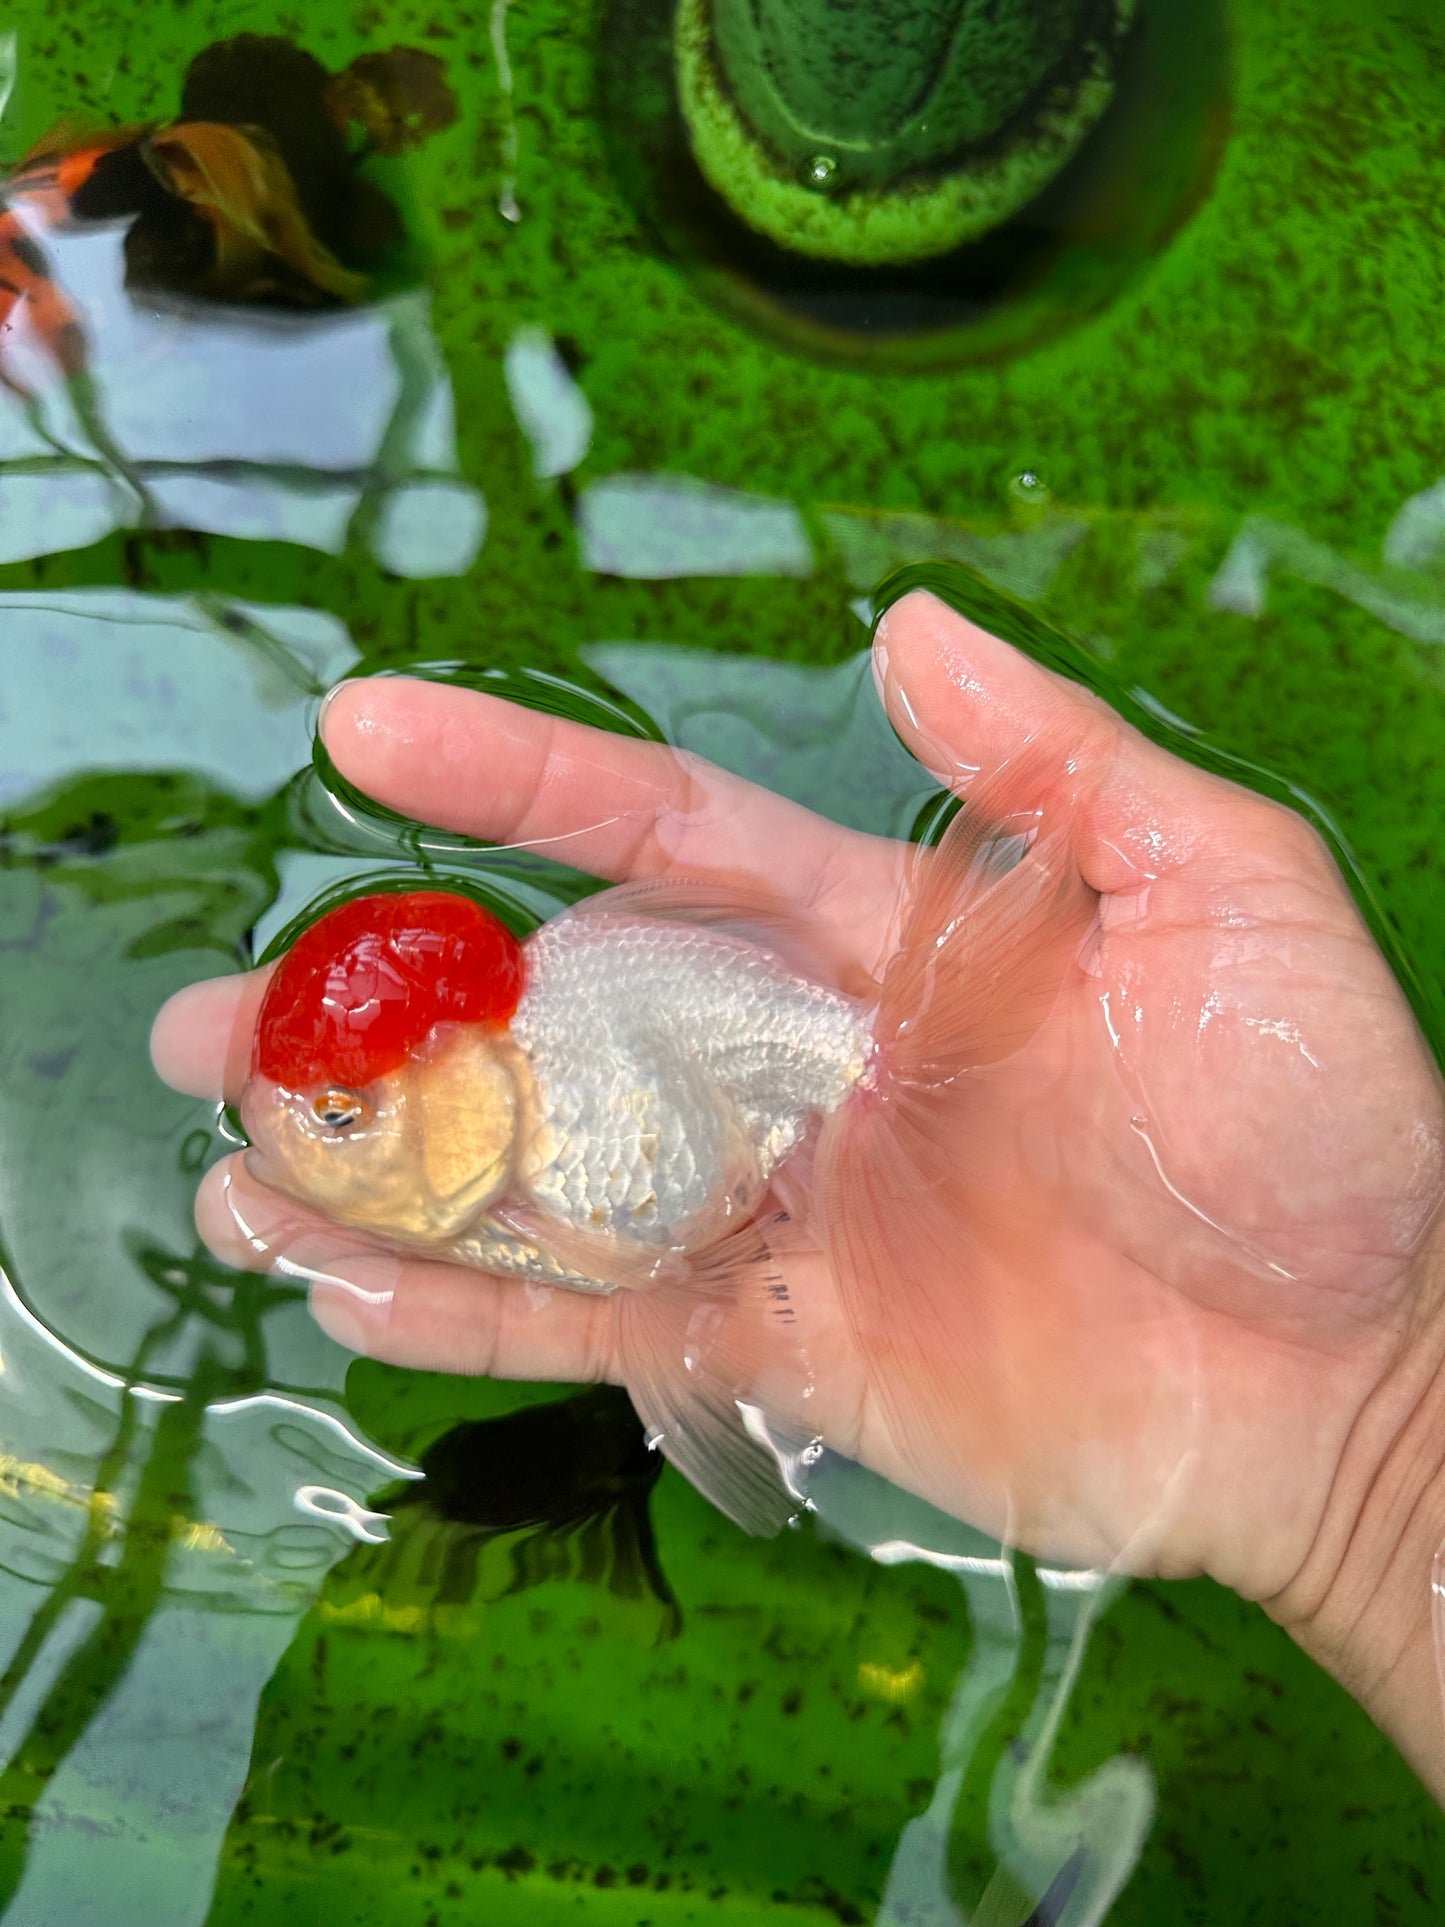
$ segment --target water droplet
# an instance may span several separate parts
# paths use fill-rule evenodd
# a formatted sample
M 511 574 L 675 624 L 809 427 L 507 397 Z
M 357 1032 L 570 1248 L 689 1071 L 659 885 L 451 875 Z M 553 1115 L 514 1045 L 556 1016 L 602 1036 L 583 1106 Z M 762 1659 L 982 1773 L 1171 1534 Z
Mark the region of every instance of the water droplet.
M 803 172 L 805 185 L 821 189 L 827 188 L 835 184 L 838 170 L 836 158 L 826 154 L 817 154 L 806 163 Z
M 1011 492 L 1016 499 L 1034 504 L 1042 503 L 1048 499 L 1050 492 L 1046 484 L 1035 470 L 1025 469 L 1011 479 L 1009 486 Z

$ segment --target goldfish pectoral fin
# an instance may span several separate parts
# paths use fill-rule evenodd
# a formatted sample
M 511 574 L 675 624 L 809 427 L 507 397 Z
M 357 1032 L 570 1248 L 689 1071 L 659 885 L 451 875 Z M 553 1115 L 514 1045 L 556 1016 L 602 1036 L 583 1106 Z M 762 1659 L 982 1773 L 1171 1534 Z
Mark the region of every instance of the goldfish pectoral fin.
M 809 1377 L 781 1272 L 761 1236 L 732 1235 L 715 1254 L 700 1253 L 689 1278 L 650 1290 L 619 1291 L 614 1301 L 617 1345 L 623 1380 L 653 1444 L 721 1511 L 748 1532 L 771 1537 L 807 1507 L 801 1480 L 808 1445 L 801 1414 Z

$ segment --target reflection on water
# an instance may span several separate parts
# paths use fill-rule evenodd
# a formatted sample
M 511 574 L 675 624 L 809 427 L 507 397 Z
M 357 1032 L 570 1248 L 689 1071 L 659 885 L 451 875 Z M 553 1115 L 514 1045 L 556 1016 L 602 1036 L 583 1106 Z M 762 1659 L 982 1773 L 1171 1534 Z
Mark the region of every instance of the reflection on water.
M 556 343 L 544 328 L 530 327 L 518 331 L 507 345 L 503 366 L 509 397 L 520 427 L 532 447 L 534 475 L 540 480 L 564 476 L 582 462 L 590 448 L 594 425 L 593 412 L 580 385 L 574 380 Z
M 0 1842 L 0 1903 L 21 1919 L 115 1919 L 99 1899 L 155 1880 L 152 1816 L 164 1812 L 175 1858 L 164 1874 L 175 1919 L 203 1919 L 217 1844 L 240 1788 L 256 1696 L 349 1534 L 305 1499 L 318 1472 L 354 1506 L 382 1479 L 408 1469 L 359 1440 L 338 1411 L 261 1390 L 227 1397 L 235 1383 L 265 1384 L 268 1368 L 259 1323 L 278 1290 L 265 1284 L 245 1314 L 214 1265 L 201 1254 L 187 1262 L 146 1254 L 174 1309 L 154 1323 L 119 1372 L 84 1359 L 41 1323 L 0 1277 L 0 1315 L 9 1451 L 0 1485 L 0 1580 L 12 1642 L 0 1683 L 0 1739 L 7 1763 L 0 1777 L 10 1821 Z M 203 1337 L 199 1364 L 177 1390 L 155 1384 L 149 1368 L 181 1326 L 235 1325 L 241 1311 L 248 1363 L 227 1372 Z M 226 1695 L 215 1695 L 216 1613 L 248 1622 L 226 1645 Z
M 973 1644 L 941 1724 L 938 1778 L 925 1810 L 904 1828 L 890 1866 L 877 1919 L 878 1927 L 998 1927 L 1029 1918 L 1038 1927 L 1098 1927 L 1134 1871 L 1154 1814 L 1153 1776 L 1140 1760 L 1116 1756 L 1064 1792 L 1051 1785 L 1054 1747 L 1097 1620 L 1124 1588 L 1107 1574 L 1038 1567 L 855 1466 L 826 1458 L 811 1489 L 821 1526 L 890 1568 L 918 1562 L 957 1576 L 966 1597 Z M 951 1852 L 960 1803 L 971 1780 L 983 1790 L 996 1863 L 974 1898 L 961 1895 Z
M 1032 1574 L 996 1549 L 898 1514 L 746 1545 L 668 1474 L 633 1466 L 584 1521 L 559 1518 L 571 1419 L 528 1390 L 349 1366 L 285 1282 L 223 1272 L 196 1248 L 189 1207 L 200 1171 L 228 1147 L 205 1107 L 162 1090 L 145 1057 L 154 1009 L 179 985 L 256 958 L 325 893 L 364 876 L 458 873 L 547 916 L 589 886 L 527 855 L 410 830 L 365 807 L 311 762 L 319 692 L 339 673 L 384 667 L 453 675 L 614 725 L 647 727 L 862 829 L 907 832 L 930 791 L 881 722 L 860 654 L 873 587 L 888 569 L 944 558 L 1084 637 L 1154 715 L 1168 712 L 1331 797 L 1421 955 L 1434 954 L 1442 622 L 1436 193 L 1417 156 L 1439 122 L 1438 22 L 1408 1 L 1303 27 L 1261 0 L 1234 10 L 1228 163 L 1201 198 L 1218 151 L 1218 46 L 1152 104 L 1174 118 L 1136 197 L 1071 201 L 1065 229 L 1016 236 L 942 288 L 741 285 L 685 249 L 641 164 L 668 109 L 600 12 L 493 8 L 465 53 L 461 119 L 415 155 L 418 223 L 436 223 L 435 266 L 355 308 L 267 310 L 127 289 L 119 226 L 45 230 L 53 271 L 85 318 L 90 388 L 66 387 L 22 311 L 5 365 L 34 392 L 31 411 L 0 393 L 0 1911 L 22 1927 L 344 1919 L 363 1895 L 373 1927 L 559 1914 L 664 1922 L 733 1905 L 743 1917 L 1003 1927 L 1328 1917 L 1342 1906 L 1433 1919 L 1442 1839 L 1435 1819 L 1371 1732 L 1258 1616 L 1202 1588 L 1116 1594 L 1087 1575 Z M 198 42 L 185 16 L 88 14 L 72 51 L 25 2 L 0 40 L 0 107 L 13 160 L 77 103 L 128 123 L 170 112 Z M 819 366 L 812 353 L 865 352 L 883 320 L 916 321 L 942 342 L 936 365 L 991 354 L 968 374 L 876 374 Z M 533 1408 L 557 1479 L 515 1524 L 513 1482 L 477 1445 Z M 624 143 L 590 106 L 626 69 L 638 122 Z M 198 538 L 172 548 L 120 539 L 143 516 Z M 1153 11 L 1186 38 L 1212 5 Z M 781 351 L 727 319 L 743 309 L 792 344 Z M 1357 151 L 1358 99 L 1391 103 Z M 455 78 L 460 40 L 439 22 L 434 50 Z
M 578 525 L 583 565 L 603 574 L 649 579 L 689 576 L 808 575 L 813 569 L 813 555 L 801 516 L 793 503 L 771 500 L 686 477 L 622 474 L 601 479 L 586 490 L 578 504 Z
M 320 611 L 225 604 L 217 598 L 162 598 L 117 589 L 48 594 L 0 593 L 6 660 L 6 694 L 0 717 L 0 802 L 15 802 L 93 770 L 187 770 L 224 786 L 236 797 L 257 803 L 284 783 L 308 749 L 314 698 L 356 663 L 357 653 L 340 622 Z
M 150 499 L 151 519 L 213 534 L 292 543 L 333 553 L 341 552 L 365 515 L 376 560 L 397 574 L 463 574 L 475 559 L 486 529 L 481 492 L 459 480 L 452 392 L 429 326 L 429 299 L 418 290 L 349 314 L 300 315 L 137 302 L 126 289 L 123 235 L 113 230 L 51 237 L 52 269 L 86 323 L 92 392 L 102 398 L 108 434 Z M 89 436 L 70 389 L 49 382 L 48 354 L 22 307 L 6 345 L 6 373 L 35 391 L 36 413 L 0 412 L 0 562 L 91 544 L 136 520 L 137 504 L 86 461 Z

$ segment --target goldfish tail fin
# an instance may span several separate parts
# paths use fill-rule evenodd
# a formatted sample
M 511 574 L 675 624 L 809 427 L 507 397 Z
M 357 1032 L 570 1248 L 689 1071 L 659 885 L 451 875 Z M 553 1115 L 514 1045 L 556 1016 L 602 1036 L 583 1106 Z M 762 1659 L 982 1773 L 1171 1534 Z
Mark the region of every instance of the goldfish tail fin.
M 812 1444 L 802 1418 L 808 1391 L 808 1372 L 780 1259 L 792 1222 L 778 1211 L 746 1224 L 687 1260 L 685 1275 L 656 1290 L 620 1290 L 614 1298 L 615 1334 L 624 1382 L 652 1443 L 716 1506 L 746 1531 L 772 1536 L 806 1507 L 803 1485 Z
M 980 1269 L 1033 1232 L 1010 1222 L 1008 1199 L 973 1180 L 975 1171 L 999 1171 L 999 1137 L 1008 1132 L 1018 1091 L 1028 1089 L 1026 1050 L 1053 1012 L 1061 990 L 1084 966 L 1096 926 L 1097 896 L 1083 881 L 1075 856 L 1077 810 L 1065 743 L 1036 738 L 997 775 L 979 782 L 934 849 L 920 851 L 896 953 L 885 969 L 874 1028 L 875 1052 L 867 1082 L 824 1125 L 817 1148 L 811 1230 L 824 1246 L 857 1345 L 884 1400 L 899 1400 L 891 1428 L 897 1438 L 948 1435 L 948 1411 L 992 1365 L 982 1299 L 960 1318 L 959 1305 Z M 1008 1086 L 1000 1103 L 998 1066 L 1006 1066 Z
M 874 1032 L 882 1074 L 896 1091 L 943 1093 L 959 1076 L 1013 1054 L 1027 1043 L 1048 1015 L 1093 928 L 1098 899 L 1083 881 L 1074 853 L 1075 804 L 1071 794 L 1065 743 L 1050 737 L 1031 739 L 1020 754 L 976 788 L 948 825 L 936 848 L 919 852 L 898 950 L 885 970 Z
M 364 301 L 368 285 L 366 277 L 345 267 L 311 228 L 287 164 L 267 131 L 201 121 L 173 124 L 151 136 L 141 149 L 145 162 L 168 192 L 198 209 L 214 226 L 222 281 L 240 280 L 242 268 L 258 253 L 272 255 L 304 281 L 346 305 Z M 220 291 L 235 293 L 238 289 L 227 286 Z

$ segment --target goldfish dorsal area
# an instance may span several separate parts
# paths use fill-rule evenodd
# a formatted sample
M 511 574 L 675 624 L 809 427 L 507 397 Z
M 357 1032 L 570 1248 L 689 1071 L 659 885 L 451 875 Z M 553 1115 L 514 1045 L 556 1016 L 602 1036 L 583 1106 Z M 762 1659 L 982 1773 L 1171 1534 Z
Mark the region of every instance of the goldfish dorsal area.
M 529 981 L 511 1028 L 531 1073 L 533 1124 L 520 1171 L 528 1190 L 553 1217 L 579 1230 L 600 1230 L 636 1241 L 665 1242 L 726 1204 L 745 1210 L 755 1207 L 774 1171 L 802 1143 L 810 1118 L 836 1110 L 862 1075 L 870 1046 L 867 1018 L 853 999 L 799 976 L 767 949 L 722 931 L 607 912 L 605 898 L 545 924 L 528 943 Z

